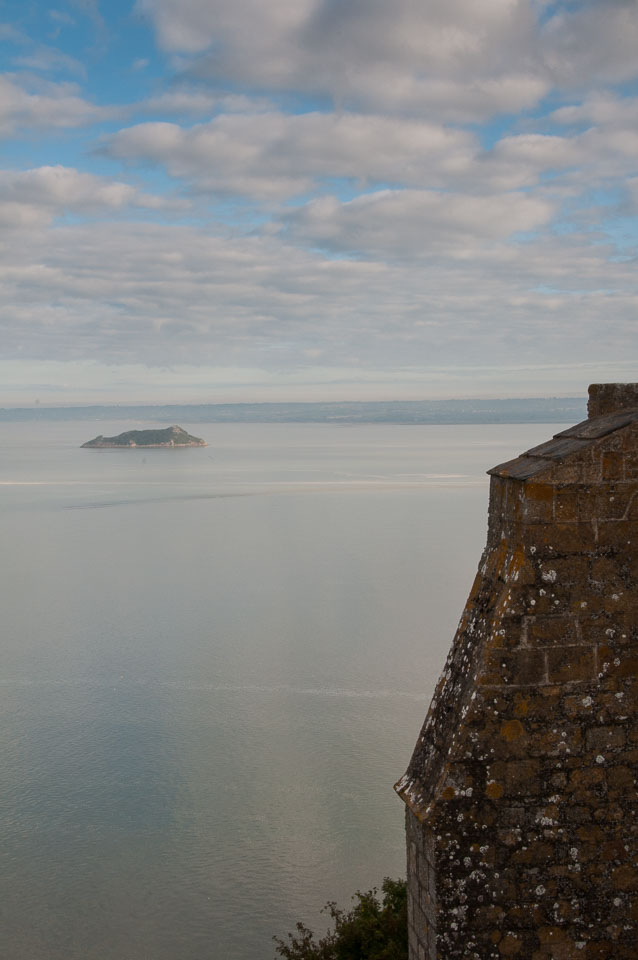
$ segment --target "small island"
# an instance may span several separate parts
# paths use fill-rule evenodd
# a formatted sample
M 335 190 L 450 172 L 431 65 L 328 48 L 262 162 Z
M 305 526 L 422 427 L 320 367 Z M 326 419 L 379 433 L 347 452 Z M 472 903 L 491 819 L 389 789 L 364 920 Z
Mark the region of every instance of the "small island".
M 207 446 L 205 441 L 189 434 L 181 427 L 174 425 L 163 429 L 135 430 L 124 432 L 117 436 L 107 437 L 100 435 L 93 439 L 82 444 L 82 448 L 126 448 L 149 447 L 166 448 L 202 446 Z

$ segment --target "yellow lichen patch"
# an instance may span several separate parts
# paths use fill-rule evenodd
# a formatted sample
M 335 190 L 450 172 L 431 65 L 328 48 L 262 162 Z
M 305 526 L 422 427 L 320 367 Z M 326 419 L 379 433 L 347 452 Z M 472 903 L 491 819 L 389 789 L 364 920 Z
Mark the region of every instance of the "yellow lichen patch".
M 518 938 L 511 934 L 508 934 L 502 938 L 499 943 L 499 951 L 502 956 L 509 957 L 514 956 L 519 953 L 522 948 L 522 943 Z
M 539 502 L 547 502 L 552 500 L 554 495 L 554 487 L 548 484 L 532 483 L 527 483 L 525 490 L 526 500 L 533 500 Z
M 528 713 L 529 705 L 529 699 L 517 697 L 514 704 L 514 712 L 517 717 L 526 717 Z
M 622 865 L 614 870 L 612 874 L 612 882 L 614 889 L 624 891 L 632 891 L 638 889 L 638 874 L 635 868 L 629 865 Z
M 548 946 L 551 948 L 556 948 L 558 944 L 563 944 L 568 942 L 568 936 L 566 932 L 558 927 L 544 927 L 539 929 L 537 934 L 542 946 Z
M 525 553 L 524 548 L 521 546 L 514 549 L 509 555 L 507 559 L 507 566 L 505 572 L 505 577 L 506 581 L 517 580 L 520 572 L 525 562 Z
M 487 784 L 485 792 L 487 796 L 491 799 L 500 799 L 504 793 L 504 789 L 503 785 L 495 781 L 491 781 Z
M 504 537 L 500 542 L 498 547 L 490 552 L 486 569 L 486 574 L 491 578 L 495 578 L 503 572 L 508 554 L 509 550 L 509 543 Z
M 511 720 L 502 724 L 500 731 L 500 736 L 508 742 L 511 742 L 523 736 L 525 731 L 523 726 L 519 720 Z
M 476 575 L 467 601 L 465 611 L 467 612 L 474 602 L 484 582 L 484 575 L 480 570 Z
M 456 792 L 453 786 L 448 786 L 442 791 L 441 798 L 446 801 L 454 799 Z

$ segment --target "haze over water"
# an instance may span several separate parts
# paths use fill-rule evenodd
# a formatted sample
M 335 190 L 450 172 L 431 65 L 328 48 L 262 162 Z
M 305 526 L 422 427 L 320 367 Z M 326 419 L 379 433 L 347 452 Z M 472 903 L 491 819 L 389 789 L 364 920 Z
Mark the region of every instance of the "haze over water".
M 79 450 L 96 433 L 110 435 L 145 425 L 119 421 L 111 423 L 0 424 L 0 603 L 2 608 L 0 766 L 0 826 L 5 848 L 0 905 L 0 955 L 13 960 L 266 960 L 274 954 L 271 937 L 291 930 L 298 918 L 323 929 L 318 910 L 328 898 L 346 905 L 354 891 L 404 873 L 403 808 L 391 789 L 406 765 L 473 578 L 485 538 L 488 482 L 484 470 L 553 435 L 559 425 L 420 426 L 303 424 L 179 424 L 209 442 L 208 448 L 179 450 Z

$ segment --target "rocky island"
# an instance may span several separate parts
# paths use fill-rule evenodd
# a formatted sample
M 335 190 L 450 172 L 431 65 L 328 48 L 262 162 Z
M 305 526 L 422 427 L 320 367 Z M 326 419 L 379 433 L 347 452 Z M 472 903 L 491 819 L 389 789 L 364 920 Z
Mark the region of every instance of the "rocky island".
M 93 439 L 82 444 L 82 448 L 121 448 L 154 447 L 162 448 L 167 447 L 184 447 L 203 446 L 207 445 L 205 441 L 189 434 L 181 427 L 174 425 L 165 429 L 133 430 L 124 432 L 117 436 L 107 437 L 100 435 Z

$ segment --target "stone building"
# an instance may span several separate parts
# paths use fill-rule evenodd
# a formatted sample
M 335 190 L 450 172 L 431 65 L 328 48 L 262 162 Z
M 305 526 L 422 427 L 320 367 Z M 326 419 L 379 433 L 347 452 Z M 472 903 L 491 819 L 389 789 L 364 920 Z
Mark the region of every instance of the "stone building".
M 410 764 L 396 788 L 407 805 L 410 960 L 485 960 L 510 956 L 523 960 L 638 959 L 637 777 L 638 773 L 638 384 L 602 384 L 589 387 L 588 419 L 492 471 L 487 543 L 472 590 Z

